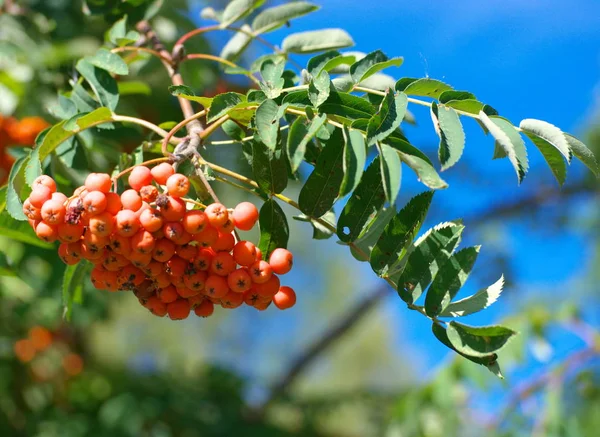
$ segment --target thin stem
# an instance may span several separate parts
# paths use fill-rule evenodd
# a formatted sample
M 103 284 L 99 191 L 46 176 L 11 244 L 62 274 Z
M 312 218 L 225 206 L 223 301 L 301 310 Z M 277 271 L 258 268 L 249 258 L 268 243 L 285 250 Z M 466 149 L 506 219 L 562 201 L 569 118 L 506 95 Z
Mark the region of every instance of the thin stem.
M 306 112 L 288 107 L 286 110 L 288 113 L 305 117 L 307 117 L 307 116 Z M 342 124 L 329 119 L 327 119 L 327 123 L 339 128 L 343 128 L 345 126 Z
M 233 68 L 237 68 L 242 69 L 239 65 L 232 62 L 223 58 L 217 56 L 206 54 L 200 54 L 196 53 L 198 54 L 193 54 L 187 55 L 181 60 L 182 62 L 187 60 L 196 59 L 211 60 Z M 246 74 L 243 74 L 247 77 L 253 82 L 258 85 L 260 84 L 260 81 L 250 73 Z
M 227 145 L 241 143 L 252 140 L 256 137 L 254 135 L 252 136 L 248 136 L 243 138 L 239 140 L 231 140 L 215 141 L 205 144 L 206 145 L 210 145 L 214 146 L 219 145 Z M 290 128 L 290 125 L 285 125 L 280 127 L 280 131 L 282 131 L 286 130 Z
M 206 114 L 207 110 L 203 110 L 194 114 L 190 117 L 185 119 L 180 122 L 169 131 L 164 138 L 162 144 L 161 148 L 163 155 L 168 156 L 170 155 L 167 148 L 170 138 L 178 131 L 185 126 L 186 126 L 192 121 L 202 117 Z
M 171 60 L 167 58 L 162 54 L 155 50 L 148 48 L 144 47 L 128 46 L 123 47 L 119 47 L 111 49 L 112 54 L 113 53 L 125 52 L 129 51 L 138 52 L 143 52 L 148 53 L 156 57 L 165 63 L 170 64 Z
M 213 133 L 224 123 L 231 118 L 230 117 L 227 113 L 225 115 L 215 121 L 204 129 L 199 135 L 201 140 L 203 140 L 209 136 Z
M 179 38 L 176 42 L 174 46 L 175 47 L 183 45 L 188 39 L 194 36 L 198 35 L 215 30 L 219 30 L 220 29 L 220 25 L 211 25 L 213 26 L 208 26 L 195 29 L 186 33 Z
M 219 176 L 214 176 L 214 180 L 225 183 L 231 186 L 244 191 L 253 195 L 260 197 L 260 195 L 254 191 L 242 185 Z
M 167 137 L 169 133 L 158 126 L 145 120 L 134 117 L 113 114 L 111 118 L 114 122 L 131 123 L 136 124 L 147 128 L 148 129 L 153 131 L 163 138 Z M 175 145 L 182 141 L 180 138 L 176 138 L 171 135 L 169 138 L 168 142 Z
M 204 204 L 198 201 L 192 200 L 194 199 L 186 198 L 181 198 L 183 201 L 191 203 L 202 208 L 206 208 L 207 206 Z

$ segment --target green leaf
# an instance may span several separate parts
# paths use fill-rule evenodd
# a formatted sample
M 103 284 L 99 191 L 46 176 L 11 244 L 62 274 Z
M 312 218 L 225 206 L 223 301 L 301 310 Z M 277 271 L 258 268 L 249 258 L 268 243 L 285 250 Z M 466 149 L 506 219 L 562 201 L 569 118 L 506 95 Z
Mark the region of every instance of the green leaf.
M 292 217 L 296 220 L 311 223 L 313 230 L 313 239 L 318 240 L 322 240 L 329 239 L 334 233 L 329 227 L 335 227 L 335 215 L 333 211 L 329 211 L 317 220 L 313 218 L 307 216 L 303 214 Z M 331 226 L 325 226 L 321 221 L 327 222 Z
M 502 292 L 504 283 L 504 278 L 502 275 L 500 279 L 493 284 L 479 291 L 473 295 L 449 304 L 439 315 L 441 317 L 460 317 L 472 314 L 480 311 L 492 305 L 500 296 Z
M 473 327 L 459 323 L 455 321 L 451 321 L 448 325 L 447 331 L 448 339 L 456 350 L 467 355 L 477 357 L 485 357 L 502 349 L 516 332 L 508 328 L 499 326 Z
M 324 124 L 327 118 L 325 114 L 322 114 L 315 117 L 307 127 L 305 119 L 301 117 L 297 118 L 293 123 L 290 128 L 287 139 L 287 154 L 292 172 L 296 172 L 303 160 L 306 152 L 307 143 L 315 136 L 318 131 Z
M 452 90 L 452 87 L 438 80 L 426 78 L 419 79 L 413 78 L 404 78 L 397 81 L 395 88 L 398 91 L 402 91 L 408 95 L 414 95 L 438 99 L 443 92 Z
M 63 142 L 69 138 L 89 128 L 108 121 L 112 120 L 112 113 L 108 108 L 102 107 L 86 114 L 78 114 L 74 117 L 53 126 L 48 132 L 39 146 L 34 149 L 31 158 L 32 162 L 41 162 Z M 33 179 L 27 182 L 32 183 Z
M 341 55 L 337 50 L 332 50 L 315 56 L 308 61 L 307 68 L 308 71 L 311 76 L 316 76 L 323 71 L 335 71 L 335 69 L 342 65 L 350 65 L 355 62 L 355 57 L 351 55 Z
M 385 200 L 385 193 L 383 185 L 380 163 L 380 158 L 378 155 L 375 159 L 367 168 L 344 208 L 338 220 L 337 227 L 337 234 L 341 241 L 346 243 L 354 241 L 358 238 L 366 224 L 373 219 L 379 210 L 383 207 Z
M 255 121 L 257 133 L 261 140 L 267 147 L 269 150 L 274 151 L 277 145 L 280 126 L 279 120 L 282 118 L 285 112 L 285 107 L 281 107 L 274 101 L 269 99 L 262 102 L 256 111 L 256 117 Z
M 140 81 L 119 81 L 117 85 L 118 85 L 118 91 L 121 96 L 126 95 L 147 95 L 147 96 L 152 94 L 152 89 L 146 82 Z
M 393 148 L 385 144 L 377 144 L 377 146 L 381 160 L 380 159 L 383 184 L 386 197 L 390 205 L 394 206 L 401 184 L 401 162 L 398 152 Z
M 318 75 L 313 77 L 309 84 L 308 93 L 309 98 L 313 106 L 317 108 L 327 100 L 330 94 L 331 82 L 329 74 L 325 71 L 321 71 Z
M 303 16 L 319 9 L 319 6 L 303 1 L 296 1 L 265 9 L 256 16 L 252 23 L 252 29 L 254 29 L 254 34 L 257 35 L 275 30 L 280 27 L 286 24 L 289 20 Z
M 425 301 L 425 308 L 428 316 L 433 317 L 439 315 L 448 305 L 466 281 L 476 260 L 481 246 L 473 246 L 462 250 L 454 254 L 441 266 L 430 287 L 427 293 Z
M 46 249 L 54 249 L 54 245 L 39 239 L 31 227 L 28 222 L 16 220 L 10 216 L 7 210 L 0 212 L 0 235 L 11 239 L 17 241 Z
M 252 147 L 252 168 L 255 179 L 261 189 L 268 193 L 280 193 L 286 188 L 288 181 L 288 174 L 284 155 L 280 146 L 274 151 L 269 150 L 263 143 L 254 141 Z
M 238 93 L 232 92 L 225 92 L 227 93 L 220 94 L 214 97 L 210 106 L 207 116 L 207 122 L 210 123 L 223 116 L 236 106 L 246 101 L 246 96 Z
M 350 70 L 350 75 L 355 83 L 360 83 L 376 73 L 386 68 L 394 66 L 398 67 L 402 65 L 404 59 L 400 57 L 399 58 L 389 59 L 384 53 L 378 50 L 367 55 L 363 58 L 351 65 Z
M 525 134 L 531 134 L 542 139 L 557 149 L 564 157 L 570 163 L 572 156 L 571 149 L 564 133 L 557 127 L 547 122 L 534 119 L 525 119 L 520 122 L 520 127 Z
M 5 210 L 6 206 L 6 196 L 8 187 L 9 186 L 5 185 L 1 187 L 0 188 L 0 213 L 1 213 Z
M 470 99 L 463 100 L 451 100 L 446 102 L 445 105 L 459 111 L 467 112 L 468 113 L 477 115 L 484 108 L 485 104 L 476 100 Z
M 371 254 L 370 263 L 373 270 L 380 276 L 386 275 L 390 268 L 404 257 L 407 248 L 414 239 L 420 228 L 424 220 L 432 200 L 433 194 L 432 190 L 420 194 L 412 198 L 407 204 L 390 222 L 386 227 L 374 248 Z
M 335 29 L 326 29 L 314 31 L 309 31 L 290 34 L 284 39 L 281 46 L 283 51 L 287 53 L 294 53 L 303 54 L 342 48 L 353 46 L 354 42 L 348 33 L 342 29 L 333 28 Z
M 222 20 L 220 25 L 221 29 L 227 27 L 233 23 L 246 16 L 255 9 L 261 6 L 264 2 L 264 0 L 232 0 L 226 7 L 223 13 Z
M 275 62 L 271 59 L 266 59 L 261 66 L 260 71 L 263 80 L 261 81 L 260 86 L 263 91 L 268 98 L 271 99 L 277 98 L 281 93 L 285 85 L 285 81 L 282 77 L 286 63 L 282 61 Z
M 594 155 L 586 145 L 575 137 L 569 134 L 565 133 L 565 137 L 574 155 L 584 163 L 597 177 L 600 176 L 600 167 Z
M 273 199 L 268 199 L 263 205 L 260 210 L 259 217 L 260 237 L 258 246 L 263 254 L 263 259 L 268 259 L 272 251 L 278 248 L 287 248 L 289 236 L 289 229 L 287 220 L 285 215 L 281 208 Z
M 427 157 L 418 149 L 406 141 L 397 137 L 389 136 L 382 142 L 398 150 L 401 160 L 409 166 L 417 175 L 419 180 L 430 189 L 443 189 L 449 186 L 439 175 Z
M 174 85 L 168 87 L 168 91 L 174 96 L 182 98 L 189 100 L 199 102 L 204 108 L 208 108 L 212 105 L 213 98 L 195 96 L 193 91 L 190 87 L 183 85 L 172 86 Z
M 369 118 L 376 113 L 373 107 L 367 100 L 344 92 L 334 92 L 332 89 L 330 95 L 326 102 L 320 106 L 320 112 L 330 114 L 337 115 L 349 119 Z
M 437 133 L 440 138 L 440 142 L 438 154 L 440 162 L 442 165 L 442 171 L 447 169 L 457 163 L 463 153 L 465 142 L 465 136 L 460 119 L 455 110 L 444 105 L 438 105 L 434 102 L 431 107 L 431 116 Z
M 550 168 L 558 183 L 562 186 L 566 180 L 567 172 L 566 164 L 560 151 L 551 144 L 542 138 L 535 135 L 527 131 L 522 131 L 534 144 L 540 151 Z
M 479 357 L 470 356 L 460 352 L 453 346 L 448 337 L 447 330 L 436 323 L 432 323 L 432 331 L 437 339 L 443 344 L 465 358 L 473 362 L 484 366 L 501 379 L 504 379 L 497 362 L 498 357 L 495 353 Z
M 385 228 L 395 215 L 396 211 L 395 208 L 383 208 L 374 215 L 370 219 L 350 248 L 350 251 L 353 257 L 359 261 L 364 262 L 368 262 L 370 258 L 373 248 L 379 239 Z
M 336 129 L 329 140 L 325 144 L 325 146 L 318 159 L 315 168 L 300 191 L 298 199 L 299 206 L 301 211 L 308 216 L 318 218 L 328 212 L 332 207 L 339 194 L 341 185 L 344 175 L 343 169 L 344 147 L 344 141 L 341 129 Z
M 80 263 L 66 267 L 63 279 L 62 298 L 64 310 L 64 317 L 67 321 L 71 320 L 73 304 L 76 300 L 77 296 L 82 294 L 83 287 L 83 283 L 88 272 L 89 268 L 89 264 L 86 262 L 80 262 Z
M 441 104 L 445 104 L 451 101 L 474 100 L 476 101 L 476 97 L 473 93 L 463 91 L 449 90 L 450 91 L 445 91 L 440 95 L 438 99 Z
M 409 251 L 408 257 L 401 274 L 397 279 L 397 288 L 399 296 L 406 302 L 410 304 L 416 302 L 435 277 L 440 269 L 450 257 L 452 253 L 459 244 L 464 227 L 461 222 L 446 222 L 437 225 L 418 238 Z
M 240 28 L 246 32 L 236 32 L 225 45 L 221 51 L 219 56 L 224 59 L 231 61 L 236 61 L 246 49 L 252 41 L 253 39 L 249 34 L 252 30 L 247 24 L 243 24 Z
M 16 272 L 11 265 L 11 264 L 4 253 L 0 252 L 0 277 L 5 276 L 9 276 L 13 277 L 18 275 Z
M 367 143 L 369 146 L 378 141 L 382 141 L 386 138 L 400 126 L 407 108 L 408 102 L 406 94 L 400 93 L 395 96 L 392 90 L 388 90 L 379 108 L 378 113 L 372 116 L 369 121 L 367 129 Z
M 25 221 L 28 219 L 23 212 L 23 205 L 19 194 L 21 189 L 25 182 L 24 173 L 24 167 L 30 156 L 25 155 L 15 161 L 10 171 L 8 180 L 6 196 L 6 209 L 12 218 L 21 221 Z
M 82 59 L 77 62 L 76 67 L 77 71 L 83 76 L 90 85 L 94 93 L 98 99 L 101 105 L 107 107 L 111 110 L 115 110 L 119 100 L 118 87 L 115 80 L 106 70 L 97 67 L 91 64 L 85 59 Z
M 90 56 L 83 58 L 89 63 L 99 68 L 118 75 L 127 75 L 129 71 L 128 67 L 124 60 L 118 55 L 104 48 L 100 48 L 93 56 Z
M 489 116 L 480 110 L 479 119 L 495 139 L 497 147 L 499 146 L 504 152 L 516 171 L 519 183 L 521 183 L 528 170 L 528 159 L 524 141 L 519 133 L 509 121 L 501 117 L 495 116 Z
M 349 194 L 357 187 L 361 180 L 366 162 L 367 149 L 362 132 L 344 127 L 344 139 L 345 141 L 343 166 L 344 176 L 340 190 L 340 197 Z

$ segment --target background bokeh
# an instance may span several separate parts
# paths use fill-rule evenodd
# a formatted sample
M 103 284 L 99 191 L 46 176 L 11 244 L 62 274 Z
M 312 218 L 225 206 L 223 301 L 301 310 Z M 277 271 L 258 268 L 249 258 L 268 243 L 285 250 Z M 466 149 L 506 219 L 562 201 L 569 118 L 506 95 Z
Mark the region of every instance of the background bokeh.
M 520 188 L 506 160 L 491 160 L 494 143 L 466 121 L 467 149 L 461 162 L 443 175 L 451 187 L 436 195 L 426 226 L 462 217 L 467 228 L 462 246 L 483 244 L 481 257 L 464 291 L 469 294 L 505 275 L 508 283 L 502 299 L 486 312 L 469 317 L 467 324 L 504 323 L 522 332 L 500 361 L 507 380 L 501 383 L 483 368 L 456 357 L 434 339 L 426 319 L 406 308 L 392 290 L 383 290 L 367 264 L 359 264 L 335 240 L 313 241 L 310 226 L 290 219 L 291 247 L 296 257 L 295 269 L 286 281 L 298 291 L 299 303 L 291 310 L 258 312 L 250 307 L 178 323 L 153 317 L 130 296 L 102 294 L 87 287 L 70 324 L 62 322 L 61 293 L 62 268 L 52 252 L 0 236 L 0 269 L 17 276 L 0 276 L 0 433 L 12 436 L 140 436 L 250 435 L 397 436 L 485 435 L 595 436 L 600 422 L 600 397 L 597 330 L 600 326 L 598 283 L 600 221 L 597 180 L 577 162 L 570 167 L 567 183 L 559 189 L 540 155 L 530 148 L 531 171 Z M 594 0 L 548 1 L 428 2 L 332 0 L 320 2 L 323 9 L 266 36 L 276 45 L 290 32 L 341 26 L 352 35 L 362 53 L 380 49 L 390 56 L 405 56 L 404 66 L 389 71 L 395 78 L 429 76 L 472 92 L 515 123 L 528 117 L 546 120 L 584 139 L 600 153 L 599 101 L 600 93 L 600 4 Z M 80 2 L 67 0 L 8 2 L 13 13 L 0 15 L 0 112 L 5 116 L 40 116 L 52 123 L 57 93 L 68 88 L 77 58 L 95 51 L 110 23 L 101 16 L 85 16 Z M 181 118 L 176 100 L 167 93 L 168 78 L 154 59 L 139 63 L 129 81 L 140 82 L 120 101 L 119 112 L 147 118 L 156 124 Z M 227 2 L 165 1 L 152 24 L 167 46 L 188 30 L 203 24 L 199 11 L 209 4 L 217 9 Z M 136 128 L 122 127 L 95 138 L 84 159 L 85 166 L 69 173 L 73 183 L 82 180 L 84 169 L 107 170 L 115 150 L 131 151 L 145 139 Z M 318 355 L 277 399 L 261 408 L 290 366 L 352 310 L 365 304 L 349 328 Z M 241 80 L 224 79 L 214 64 L 188 63 L 181 74 L 198 95 L 249 85 Z M 434 158 L 438 144 L 427 111 L 412 107 L 419 125 L 405 128 L 411 142 Z M 206 155 L 213 161 L 248 172 L 237 145 L 210 148 Z M 188 51 L 218 52 L 232 34 L 190 39 Z M 424 189 L 410 172 L 404 172 L 399 206 Z M 40 343 L 33 359 L 15 344 L 29 336 Z M 217 185 L 219 195 L 232 205 L 243 199 L 242 194 Z M 239 62 L 246 65 L 266 51 L 256 44 Z M 45 331 L 30 329 L 41 326 L 51 331 L 52 344 L 44 344 Z M 288 187 L 290 197 L 298 196 L 299 184 Z

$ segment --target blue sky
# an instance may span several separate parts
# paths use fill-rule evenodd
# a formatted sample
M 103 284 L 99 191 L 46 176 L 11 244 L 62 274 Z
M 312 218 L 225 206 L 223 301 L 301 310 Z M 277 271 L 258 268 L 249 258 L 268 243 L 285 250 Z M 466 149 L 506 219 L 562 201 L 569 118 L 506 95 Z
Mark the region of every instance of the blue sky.
M 536 118 L 548 121 L 573 134 L 582 134 L 589 123 L 600 94 L 600 2 L 596 0 L 501 0 L 444 2 L 329 0 L 318 2 L 323 6 L 319 12 L 294 21 L 290 29 L 284 28 L 266 37 L 277 45 L 290 32 L 332 27 L 343 27 L 354 37 L 357 50 L 365 52 L 381 49 L 389 56 L 404 56 L 405 62 L 401 68 L 388 70 L 395 77 L 431 77 L 445 81 L 456 88 L 472 92 L 516 124 L 523 118 Z M 532 191 L 541 184 L 560 189 L 532 144 L 528 145 L 532 169 L 522 186 L 518 188 L 513 170 L 506 160 L 492 161 L 493 141 L 485 137 L 474 123 L 466 122 L 467 146 L 463 158 L 465 166 L 459 165 L 443 174 L 450 184 L 450 189 L 436 195 L 437 214 L 430 224 L 463 216 L 469 217 L 498 203 L 509 201 Z M 568 282 L 588 268 L 591 249 L 583 232 L 571 229 L 555 234 L 541 233 L 527 225 L 510 226 L 510 235 L 503 243 L 509 247 L 522 292 L 557 287 Z M 446 350 L 422 334 L 426 324 L 418 314 L 403 315 L 402 329 L 406 342 L 419 346 L 426 355 L 425 361 L 431 369 Z M 407 134 L 414 144 L 426 151 L 433 159 L 436 155 L 437 141 L 426 111 L 415 109 L 420 125 L 417 129 L 407 127 Z M 499 306 L 469 321 L 478 324 L 496 320 L 519 305 L 519 299 L 507 299 L 513 304 Z M 400 202 L 404 203 L 411 195 L 423 189 L 406 170 Z M 571 180 L 584 171 L 582 165 L 575 163 L 570 168 Z M 467 220 L 467 244 L 477 243 L 474 233 Z M 466 168 L 477 169 L 469 182 L 461 181 Z M 406 311 L 396 301 L 388 300 L 391 312 Z M 537 365 L 531 363 L 520 372 L 521 377 L 536 370 Z M 485 264 L 485 246 L 482 258 L 476 268 L 496 269 Z M 470 284 L 466 287 L 469 293 L 486 284 Z M 373 281 L 372 274 L 364 280 Z

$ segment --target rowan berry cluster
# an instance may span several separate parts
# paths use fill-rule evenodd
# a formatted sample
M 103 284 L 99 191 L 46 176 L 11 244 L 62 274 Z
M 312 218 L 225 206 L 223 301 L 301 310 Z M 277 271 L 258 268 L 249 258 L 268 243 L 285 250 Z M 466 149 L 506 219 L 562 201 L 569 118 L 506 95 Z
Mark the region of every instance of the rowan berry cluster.
M 296 295 L 292 288 L 280 285 L 279 276 L 291 271 L 293 261 L 292 253 L 282 247 L 272 251 L 267 262 L 258 248 L 250 241 L 237 241 L 235 229 L 246 231 L 252 229 L 257 222 L 259 213 L 255 205 L 244 201 L 231 210 L 219 203 L 213 203 L 200 210 L 186 197 L 191 182 L 166 162 L 153 167 L 137 166 L 131 170 L 128 180 L 130 188 L 119 194 L 110 191 L 114 183 L 108 174 L 91 173 L 70 198 L 59 192 L 53 179 L 43 174 L 34 181 L 31 194 L 22 207 L 38 237 L 48 242 L 59 241 L 58 255 L 67 265 L 75 265 L 84 258 L 95 265 L 90 276 L 95 288 L 111 291 L 131 290 L 142 305 L 158 316 L 168 316 L 176 320 L 187 318 L 192 310 L 199 317 L 208 317 L 213 313 L 215 304 L 227 308 L 236 308 L 244 303 L 264 311 L 272 302 L 282 310 L 295 305 Z

